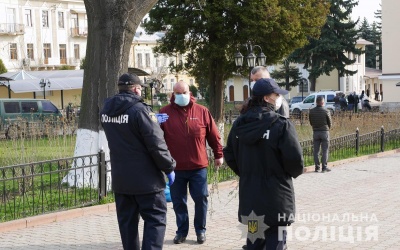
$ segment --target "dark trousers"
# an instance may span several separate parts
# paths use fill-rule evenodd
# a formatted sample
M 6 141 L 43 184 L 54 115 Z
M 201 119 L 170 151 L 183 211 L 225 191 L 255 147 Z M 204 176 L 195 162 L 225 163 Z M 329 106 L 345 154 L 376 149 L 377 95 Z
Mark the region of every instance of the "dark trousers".
M 320 164 L 322 163 L 322 169 L 325 169 L 327 166 L 328 157 L 329 153 L 329 131 L 313 131 L 313 151 L 315 166 L 316 169 L 319 169 Z M 321 163 L 319 159 L 320 148 L 322 148 L 322 152 Z
M 254 245 L 248 238 L 247 241 L 247 250 L 282 250 L 287 248 L 285 248 L 286 242 L 286 227 L 284 226 L 282 227 L 275 226 L 268 228 L 264 233 L 265 239 L 259 239 L 261 238 L 255 240 Z M 279 230 L 281 230 L 282 234 L 280 236 L 279 234 Z
M 175 171 L 175 181 L 170 189 L 173 206 L 176 217 L 177 229 L 176 233 L 183 236 L 187 236 L 189 229 L 189 220 L 187 204 L 187 190 L 188 184 L 190 194 L 195 204 L 194 226 L 195 228 L 196 234 L 205 233 L 206 229 L 206 220 L 208 201 L 207 168 L 204 168 L 196 170 Z
M 139 219 L 139 214 L 144 221 L 144 225 L 142 245 L 142 250 L 158 249 L 162 249 L 164 240 L 166 225 L 166 213 L 167 209 L 164 191 L 143 195 L 130 195 L 115 193 L 115 199 L 119 228 L 124 250 L 140 250 L 138 229 Z

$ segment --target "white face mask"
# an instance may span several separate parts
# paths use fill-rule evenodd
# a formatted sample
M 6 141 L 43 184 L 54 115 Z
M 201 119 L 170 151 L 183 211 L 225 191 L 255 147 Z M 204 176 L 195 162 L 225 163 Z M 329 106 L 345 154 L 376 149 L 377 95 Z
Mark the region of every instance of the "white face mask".
M 188 105 L 190 100 L 190 94 L 175 94 L 175 103 L 180 106 L 184 107 Z
M 280 109 L 280 108 L 282 105 L 283 101 L 283 97 L 281 96 L 279 96 L 275 101 L 275 106 L 276 110 Z

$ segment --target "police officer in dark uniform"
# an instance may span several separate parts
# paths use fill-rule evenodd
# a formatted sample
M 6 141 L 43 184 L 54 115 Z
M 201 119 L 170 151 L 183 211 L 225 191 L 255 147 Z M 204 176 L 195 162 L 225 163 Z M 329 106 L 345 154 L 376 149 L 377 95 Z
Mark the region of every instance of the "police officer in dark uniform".
M 135 74 L 122 74 L 119 79 L 118 84 L 119 93 L 105 101 L 104 106 L 100 114 L 102 125 L 109 144 L 111 164 L 112 187 L 115 194 L 115 200 L 120 233 L 124 250 L 140 250 L 138 230 L 139 215 L 145 220 L 142 244 L 142 249 L 162 249 L 166 226 L 166 201 L 164 191 L 166 184 L 163 172 L 167 174 L 171 186 L 174 180 L 174 169 L 176 164 L 168 149 L 156 116 L 148 105 L 144 103 L 141 97 L 141 91 L 142 85 L 140 80 Z
M 256 81 L 252 91 L 253 95 L 248 103 L 243 107 L 242 114 L 234 123 L 228 136 L 227 145 L 224 149 L 224 156 L 227 164 L 239 177 L 239 221 L 247 225 L 249 230 L 246 249 L 285 249 L 286 237 L 286 227 L 294 222 L 295 206 L 294 188 L 292 178 L 296 178 L 303 173 L 303 155 L 294 125 L 285 117 L 275 112 L 282 104 L 282 96 L 288 92 L 280 88 L 273 79 L 262 78 Z

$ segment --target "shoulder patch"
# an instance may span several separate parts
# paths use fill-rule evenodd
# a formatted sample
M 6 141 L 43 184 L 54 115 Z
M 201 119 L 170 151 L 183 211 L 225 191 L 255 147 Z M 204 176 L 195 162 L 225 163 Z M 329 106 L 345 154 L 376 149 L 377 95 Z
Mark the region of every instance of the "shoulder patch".
M 152 121 L 156 123 L 158 123 L 157 117 L 156 116 L 154 112 L 150 112 L 149 115 Z

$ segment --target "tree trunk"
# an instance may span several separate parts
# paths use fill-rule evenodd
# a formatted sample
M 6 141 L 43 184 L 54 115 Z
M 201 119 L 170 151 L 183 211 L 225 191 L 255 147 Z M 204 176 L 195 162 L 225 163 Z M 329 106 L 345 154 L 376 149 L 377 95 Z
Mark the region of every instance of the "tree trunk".
M 109 158 L 108 144 L 101 126 L 99 116 L 99 112 L 102 108 L 105 99 L 117 93 L 117 81 L 119 76 L 123 73 L 127 72 L 130 47 L 136 30 L 145 14 L 146 15 L 158 0 L 84 0 L 88 21 L 88 34 L 86 56 L 86 67 L 84 73 L 82 94 L 81 101 L 81 110 L 74 156 L 93 154 L 97 153 L 102 148 L 106 153 L 106 158 Z M 89 184 L 88 179 L 83 182 L 83 178 L 94 177 L 93 184 L 97 185 L 97 169 L 90 174 L 71 170 L 64 180 L 75 186 L 80 186 L 82 183 Z M 77 162 L 74 167 L 80 167 L 81 163 Z

